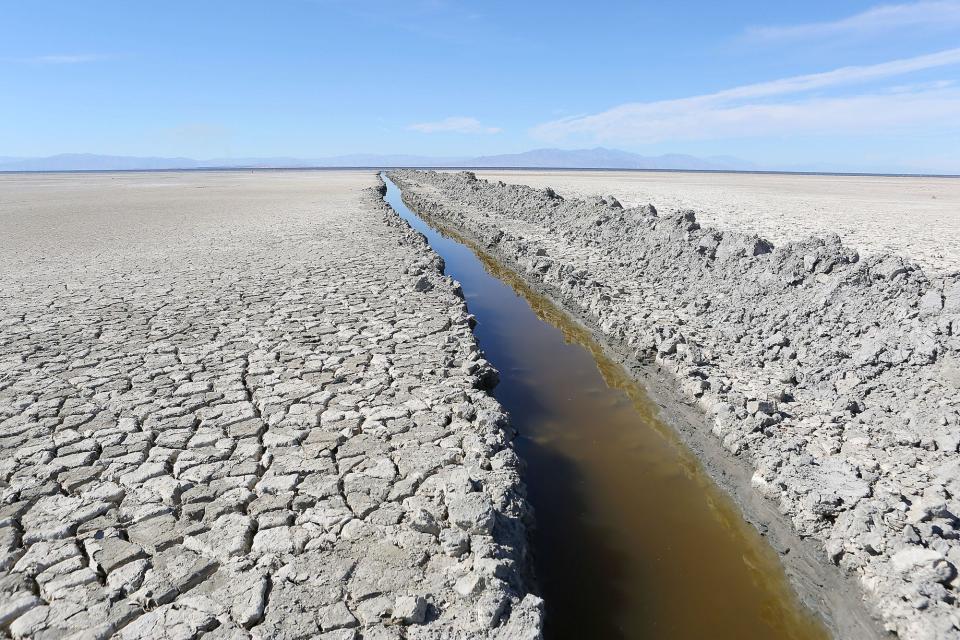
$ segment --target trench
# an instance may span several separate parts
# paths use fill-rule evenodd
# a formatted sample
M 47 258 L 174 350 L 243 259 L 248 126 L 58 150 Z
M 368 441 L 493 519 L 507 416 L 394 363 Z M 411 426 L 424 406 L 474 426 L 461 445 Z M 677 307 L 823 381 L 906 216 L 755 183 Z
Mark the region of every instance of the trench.
M 670 640 L 824 639 L 830 636 L 818 617 L 802 606 L 788 582 L 778 555 L 743 517 L 735 504 L 714 482 L 671 427 L 657 418 L 657 407 L 621 366 L 611 361 L 583 327 L 479 249 L 434 228 L 405 206 L 398 187 L 385 176 L 387 204 L 424 236 L 445 262 L 445 273 L 460 282 L 469 310 L 478 319 L 474 331 L 484 355 L 500 372 L 500 381 L 492 393 L 508 412 L 518 433 L 514 446 L 527 465 L 524 477 L 537 522 L 530 535 L 538 591 L 546 602 L 545 637 L 549 640 L 596 638 Z

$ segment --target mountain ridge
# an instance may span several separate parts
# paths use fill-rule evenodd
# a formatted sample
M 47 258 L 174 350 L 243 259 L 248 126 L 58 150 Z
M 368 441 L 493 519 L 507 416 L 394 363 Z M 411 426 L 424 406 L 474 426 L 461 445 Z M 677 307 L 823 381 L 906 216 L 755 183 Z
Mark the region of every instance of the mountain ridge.
M 184 157 L 124 156 L 83 153 L 69 153 L 37 158 L 16 158 L 0 156 L 0 171 L 17 172 L 38 171 L 129 170 L 196 169 L 205 168 L 288 168 L 375 167 L 513 168 L 720 170 L 756 170 L 756 166 L 749 162 L 731 157 L 702 158 L 683 154 L 666 154 L 658 156 L 646 156 L 616 149 L 597 147 L 590 149 L 569 150 L 546 148 L 511 154 L 442 157 L 407 154 L 350 154 L 308 159 L 289 157 L 216 158 L 200 160 Z

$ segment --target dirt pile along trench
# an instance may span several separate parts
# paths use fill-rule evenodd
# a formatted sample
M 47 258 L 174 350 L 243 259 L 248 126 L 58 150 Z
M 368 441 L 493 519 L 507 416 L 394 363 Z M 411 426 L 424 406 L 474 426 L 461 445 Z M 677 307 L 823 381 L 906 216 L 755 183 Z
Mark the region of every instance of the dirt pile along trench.
M 821 544 L 824 558 L 858 580 L 866 601 L 889 630 L 910 639 L 960 638 L 960 541 L 960 276 L 929 277 L 907 259 L 886 253 L 863 259 L 833 235 L 775 246 L 758 236 L 701 228 L 693 211 L 661 216 L 650 206 L 625 209 L 613 197 L 566 201 L 552 191 L 478 180 L 473 174 L 401 171 L 391 174 L 414 211 L 457 229 L 518 269 L 585 320 L 630 360 L 645 362 L 673 375 L 683 395 L 707 415 L 701 427 L 752 470 L 753 490 L 775 502 L 798 534 Z

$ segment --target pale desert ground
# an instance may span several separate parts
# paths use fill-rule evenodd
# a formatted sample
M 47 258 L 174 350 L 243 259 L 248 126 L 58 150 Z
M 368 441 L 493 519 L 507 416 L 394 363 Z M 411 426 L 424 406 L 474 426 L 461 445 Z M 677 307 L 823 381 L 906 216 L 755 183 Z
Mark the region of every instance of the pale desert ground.
M 520 522 L 519 475 L 492 476 L 487 457 L 509 446 L 496 402 L 479 387 L 479 355 L 465 306 L 423 240 L 386 208 L 374 172 L 216 172 L 0 175 L 0 572 L 0 636 L 18 638 L 109 637 L 342 638 L 416 638 L 422 634 L 520 637 L 519 624 L 539 628 L 540 600 L 491 579 L 459 595 L 446 582 L 468 575 L 471 564 L 508 548 L 514 568 L 525 549 L 500 542 L 490 528 L 498 513 Z M 475 615 L 476 602 L 495 592 L 513 613 L 494 607 L 488 617 Z M 526 540 L 520 524 L 513 540 Z
M 948 272 L 960 270 L 960 178 L 708 173 L 691 172 L 478 170 L 479 177 L 541 188 L 550 186 L 563 196 L 613 195 L 626 206 L 652 204 L 659 210 L 694 209 L 701 224 L 753 232 L 776 243 L 824 232 L 836 232 L 845 242 L 865 255 L 887 250 L 912 258 L 929 271 Z
M 501 406 L 481 388 L 487 372 L 463 301 L 423 239 L 387 210 L 373 171 L 209 172 L 0 175 L 0 629 L 15 638 L 67 637 L 79 632 L 133 639 L 176 627 L 187 637 L 276 638 L 294 635 L 345 638 L 536 637 L 544 605 L 526 586 L 525 491 Z M 798 532 L 820 541 L 869 587 L 887 625 L 906 639 L 956 637 L 957 530 L 940 507 L 956 513 L 960 419 L 953 371 L 960 351 L 960 277 L 931 282 L 893 260 L 847 261 L 847 254 L 825 242 L 801 277 L 809 286 L 784 289 L 759 259 L 748 272 L 735 260 L 705 267 L 703 229 L 675 239 L 653 231 L 626 247 L 611 225 L 599 230 L 611 243 L 572 244 L 583 215 L 608 216 L 605 202 L 530 221 L 530 212 L 553 211 L 557 203 L 542 193 L 523 194 L 523 216 L 497 207 L 517 190 L 463 188 L 460 175 L 436 206 L 461 228 L 494 223 L 521 239 L 528 276 L 571 286 L 562 301 L 655 355 L 693 400 L 712 410 L 712 432 L 730 452 L 749 452 L 756 468 L 751 485 L 784 508 Z M 673 173 L 482 171 L 481 177 L 554 188 L 563 195 L 613 194 L 627 206 L 651 202 L 661 210 L 694 208 L 703 224 L 751 231 L 778 242 L 833 230 L 863 254 L 891 248 L 935 271 L 960 269 L 960 180 L 941 179 Z M 834 511 L 838 494 L 852 506 L 898 514 L 896 522 L 867 526 Z M 865 264 L 879 277 L 844 291 L 838 299 L 832 286 Z M 902 305 L 922 311 L 903 322 Z M 570 273 L 592 273 L 584 288 Z M 814 517 L 823 502 L 834 520 Z M 473 567 L 496 567 L 481 580 Z M 827 293 L 837 305 L 824 314 Z

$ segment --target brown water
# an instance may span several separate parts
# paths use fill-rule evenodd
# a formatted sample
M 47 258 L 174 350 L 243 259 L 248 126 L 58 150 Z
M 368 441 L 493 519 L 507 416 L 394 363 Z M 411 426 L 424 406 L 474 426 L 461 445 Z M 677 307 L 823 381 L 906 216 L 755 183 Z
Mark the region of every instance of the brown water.
M 730 499 L 720 491 L 670 427 L 657 420 L 655 407 L 620 366 L 609 360 L 584 329 L 484 253 L 436 231 L 405 206 L 396 187 L 388 181 L 387 202 L 416 229 L 426 235 L 433 249 L 445 259 L 445 272 L 461 282 L 470 311 L 478 318 L 475 332 L 486 357 L 500 370 L 501 380 L 493 395 L 507 408 L 518 431 L 517 450 L 528 464 L 525 477 L 538 522 L 532 537 L 536 573 L 547 608 L 546 635 L 548 639 L 814 640 L 830 637 L 818 620 L 800 605 L 789 586 L 776 553 L 742 517 Z

